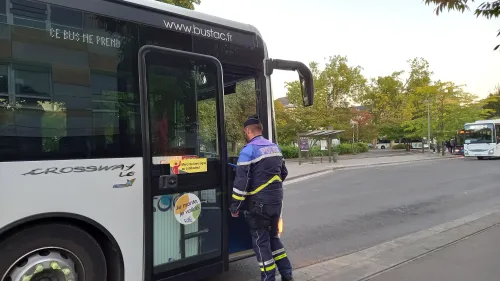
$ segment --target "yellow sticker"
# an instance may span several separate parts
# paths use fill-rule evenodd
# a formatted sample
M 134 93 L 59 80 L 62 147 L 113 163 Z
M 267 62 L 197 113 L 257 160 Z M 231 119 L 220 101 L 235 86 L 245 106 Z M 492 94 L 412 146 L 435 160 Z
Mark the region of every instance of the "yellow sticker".
M 170 165 L 173 173 L 175 174 L 194 173 L 198 173 L 207 172 L 207 158 L 189 158 L 185 159 L 174 159 L 170 161 Z

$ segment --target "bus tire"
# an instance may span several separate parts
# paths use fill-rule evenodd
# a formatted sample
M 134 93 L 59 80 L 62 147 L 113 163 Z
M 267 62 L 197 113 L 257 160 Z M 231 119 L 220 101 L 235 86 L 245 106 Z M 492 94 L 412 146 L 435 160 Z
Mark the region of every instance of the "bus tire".
M 97 242 L 90 234 L 75 226 L 57 223 L 52 224 L 47 224 L 31 226 L 13 234 L 0 242 L 0 280 L 23 280 L 21 279 L 15 279 L 27 275 L 33 274 L 33 269 L 42 265 L 43 269 L 42 273 L 50 275 L 45 277 L 65 275 L 71 279 L 77 281 L 107 281 L 107 276 L 106 261 L 102 250 Z M 68 269 L 73 276 L 67 275 Z
M 485 158 L 480 156 L 476 158 L 479 160 L 483 160 Z

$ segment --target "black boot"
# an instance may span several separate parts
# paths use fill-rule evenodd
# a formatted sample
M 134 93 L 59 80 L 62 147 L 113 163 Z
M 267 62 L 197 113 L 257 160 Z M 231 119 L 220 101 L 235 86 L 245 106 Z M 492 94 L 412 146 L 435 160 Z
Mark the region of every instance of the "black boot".
M 281 280 L 284 281 L 294 281 L 293 277 L 287 278 L 283 278 L 283 276 Z

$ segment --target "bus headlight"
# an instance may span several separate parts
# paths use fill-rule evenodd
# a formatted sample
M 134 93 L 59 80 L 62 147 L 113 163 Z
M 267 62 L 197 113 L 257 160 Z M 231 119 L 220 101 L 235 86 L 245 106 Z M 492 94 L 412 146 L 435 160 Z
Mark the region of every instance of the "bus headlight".
M 494 154 L 494 148 L 492 148 L 488 151 L 488 155 L 489 153 L 490 155 Z

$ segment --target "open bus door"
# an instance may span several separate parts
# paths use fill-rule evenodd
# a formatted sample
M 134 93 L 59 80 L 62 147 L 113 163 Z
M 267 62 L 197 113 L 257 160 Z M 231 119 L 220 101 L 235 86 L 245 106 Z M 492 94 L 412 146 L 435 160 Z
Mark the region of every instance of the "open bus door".
M 254 254 L 252 243 L 252 239 L 249 226 L 245 219 L 243 215 L 241 215 L 235 218 L 231 216 L 229 212 L 227 213 L 228 227 L 228 245 L 229 261 L 232 262 L 247 258 L 253 256 Z M 229 164 L 228 181 L 228 190 L 227 194 L 229 202 L 231 202 L 232 190 L 233 183 L 236 175 L 235 171 L 236 171 L 235 167 Z M 236 165 L 237 163 L 238 157 L 230 157 L 229 160 L 230 164 Z
M 464 155 L 464 149 L 465 135 L 465 131 L 463 128 L 462 130 L 458 130 L 456 135 L 455 138 L 455 148 L 453 152 L 452 150 L 452 154 L 460 155 Z
M 227 145 L 225 136 L 223 91 L 222 70 L 220 62 L 214 57 L 154 46 L 143 46 L 139 53 L 140 90 L 141 98 L 141 115 L 143 134 L 145 249 L 145 280 L 197 280 L 223 272 L 228 265 L 227 228 L 228 200 L 226 196 L 227 186 L 226 176 L 227 170 Z M 166 123 L 168 130 L 158 130 Z
M 249 226 L 242 215 L 234 218 L 229 213 L 227 214 L 228 226 L 228 245 L 229 261 L 235 261 L 247 258 L 253 256 L 254 254 Z M 274 59 L 267 59 L 265 62 L 266 75 L 271 76 L 275 70 L 296 71 L 299 76 L 300 87 L 303 105 L 306 107 L 313 105 L 314 95 L 314 83 L 312 74 L 309 68 L 301 62 L 288 60 Z M 230 203 L 232 194 L 232 187 L 235 176 L 235 171 L 234 166 L 229 166 L 231 167 L 228 173 L 228 188 L 227 197 Z M 279 223 L 279 234 L 281 234 L 283 230 L 283 216 L 281 216 Z M 230 157 L 229 162 L 233 165 L 237 163 L 237 157 Z

